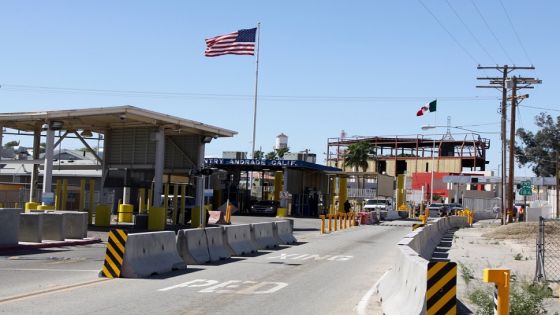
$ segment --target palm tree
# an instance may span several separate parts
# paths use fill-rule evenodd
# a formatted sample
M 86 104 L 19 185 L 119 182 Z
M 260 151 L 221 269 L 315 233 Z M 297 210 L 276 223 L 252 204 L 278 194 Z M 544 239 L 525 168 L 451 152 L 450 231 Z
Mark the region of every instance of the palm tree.
M 264 152 L 260 150 L 256 150 L 254 153 L 254 157 L 252 158 L 260 160 L 264 158 Z
M 361 168 L 363 172 L 366 172 L 368 168 L 368 160 L 369 156 L 372 152 L 372 147 L 370 143 L 366 141 L 361 141 L 349 145 L 346 152 L 343 157 L 344 159 L 344 167 L 351 167 L 353 171 L 359 171 L 359 168 Z M 360 189 L 360 184 L 358 180 L 358 189 Z
M 278 148 L 280 149 L 275 149 L 277 155 L 279 159 L 283 159 L 284 155 L 289 152 L 289 148 Z

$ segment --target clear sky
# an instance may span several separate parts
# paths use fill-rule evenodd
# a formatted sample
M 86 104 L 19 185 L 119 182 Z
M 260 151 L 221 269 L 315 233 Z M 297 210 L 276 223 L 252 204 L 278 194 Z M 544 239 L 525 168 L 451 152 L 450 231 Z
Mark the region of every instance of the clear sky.
M 0 54 L 0 112 L 48 110 L 125 105 L 132 105 L 210 124 L 240 132 L 235 137 L 218 139 L 207 147 L 207 156 L 221 156 L 221 151 L 251 151 L 255 58 L 250 56 L 204 57 L 205 38 L 253 27 L 261 21 L 259 93 L 256 146 L 266 152 L 272 150 L 276 134 L 286 133 L 292 152 L 308 149 L 317 154 L 319 163 L 324 163 L 327 140 L 345 130 L 349 136 L 414 135 L 424 132 L 419 127 L 435 122 L 433 114 L 419 118 L 414 115 L 423 103 L 438 98 L 437 125 L 446 125 L 446 116 L 451 116 L 453 126 L 485 125 L 468 128 L 491 132 L 499 131 L 499 90 L 477 88 L 476 76 L 499 75 L 496 71 L 478 71 L 475 66 L 500 64 L 535 65 L 536 71 L 524 71 L 517 74 L 542 78 L 543 84 L 528 92 L 531 97 L 521 105 L 554 109 L 549 114 L 560 115 L 560 105 L 556 96 L 560 73 L 558 32 L 560 28 L 558 1 L 477 0 L 312 1 L 29 1 L 1 1 L 0 30 L 2 47 Z M 517 126 L 532 129 L 537 109 L 521 106 Z M 486 134 L 492 140 L 489 169 L 497 169 L 499 162 L 499 135 Z M 111 90 L 94 92 L 83 89 Z

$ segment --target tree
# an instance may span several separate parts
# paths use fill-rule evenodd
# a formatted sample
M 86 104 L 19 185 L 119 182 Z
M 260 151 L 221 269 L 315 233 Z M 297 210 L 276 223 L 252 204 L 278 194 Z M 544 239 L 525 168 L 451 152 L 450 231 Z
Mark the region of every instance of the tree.
M 283 158 L 285 154 L 289 152 L 289 148 L 278 148 L 280 149 L 275 149 L 276 153 L 279 158 Z
M 368 168 L 368 163 L 369 155 L 372 154 L 373 149 L 371 144 L 366 141 L 361 141 L 349 145 L 346 152 L 343 157 L 344 159 L 344 167 L 351 167 L 354 171 L 358 171 L 361 167 L 363 172 L 366 172 Z M 361 178 L 365 181 L 365 176 Z
M 4 144 L 4 148 L 12 148 L 16 146 L 19 146 L 19 141 L 10 141 Z
M 265 159 L 269 160 L 273 160 L 277 159 L 277 155 L 276 151 L 272 151 L 270 152 L 265 155 Z
M 256 150 L 254 153 L 254 154 L 253 158 L 256 159 L 260 160 L 263 159 L 264 155 L 264 152 L 260 150 Z
M 534 133 L 521 128 L 517 129 L 517 135 L 521 140 L 524 146 L 516 146 L 515 151 L 519 165 L 522 166 L 529 164 L 532 166 L 532 171 L 538 176 L 546 177 L 555 175 L 556 165 L 556 161 L 559 157 L 557 152 L 560 152 L 560 116 L 556 117 L 556 121 L 551 115 L 541 113 L 535 117 L 535 124 L 542 129 Z

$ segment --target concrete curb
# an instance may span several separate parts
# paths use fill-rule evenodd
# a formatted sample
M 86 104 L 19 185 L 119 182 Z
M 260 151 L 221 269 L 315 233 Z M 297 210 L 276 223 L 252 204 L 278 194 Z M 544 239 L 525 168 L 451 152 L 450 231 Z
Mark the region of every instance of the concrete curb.
M 46 248 L 60 247 L 73 246 L 88 245 L 102 242 L 101 238 L 93 238 L 89 239 L 79 240 L 57 241 L 49 242 L 45 243 L 27 244 L 20 244 L 16 246 L 6 247 L 0 247 L 0 253 L 7 251 L 22 250 L 26 250 Z

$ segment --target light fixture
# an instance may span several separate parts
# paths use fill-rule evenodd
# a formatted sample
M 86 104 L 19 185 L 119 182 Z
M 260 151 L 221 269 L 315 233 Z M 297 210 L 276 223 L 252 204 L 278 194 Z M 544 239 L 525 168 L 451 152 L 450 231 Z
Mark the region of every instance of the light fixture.
M 63 128 L 64 124 L 64 122 L 60 121 L 51 121 L 50 124 L 50 128 L 54 130 L 59 130 Z
M 88 129 L 85 129 L 79 134 L 83 137 L 87 137 L 85 138 L 91 137 L 93 136 L 92 131 Z
M 203 143 L 207 144 L 211 142 L 213 138 L 212 136 L 203 136 L 202 139 L 202 143 Z
M 428 125 L 424 125 L 420 128 L 423 130 L 435 129 L 436 127 L 437 126 Z

